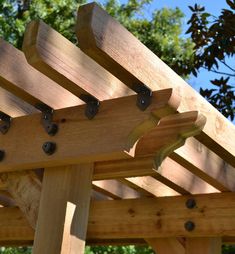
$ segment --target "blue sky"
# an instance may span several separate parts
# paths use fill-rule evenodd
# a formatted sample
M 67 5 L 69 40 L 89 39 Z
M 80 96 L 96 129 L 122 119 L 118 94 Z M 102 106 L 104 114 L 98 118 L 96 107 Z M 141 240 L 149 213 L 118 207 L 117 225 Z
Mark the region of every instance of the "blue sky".
M 187 22 L 191 16 L 191 12 L 188 7 L 189 5 L 193 6 L 196 3 L 205 7 L 207 12 L 208 12 L 215 16 L 218 16 L 223 8 L 227 8 L 226 0 L 189 0 L 153 0 L 152 3 L 146 6 L 145 9 L 146 16 L 150 15 L 156 9 L 160 9 L 164 7 L 174 8 L 178 7 L 182 10 L 185 15 L 183 22 L 183 32 L 187 31 Z M 214 73 L 209 72 L 205 70 L 200 70 L 199 76 L 195 77 L 192 75 L 187 82 L 197 90 L 201 87 L 211 87 L 210 80 L 222 77 Z M 226 62 L 234 68 L 235 68 L 235 56 L 231 59 L 226 59 Z M 228 72 L 227 68 L 222 65 L 219 65 L 219 70 L 223 72 Z M 119 0 L 120 3 L 124 3 L 128 0 Z M 98 2 L 105 2 L 105 0 L 102 0 Z
M 221 9 L 222 9 L 227 7 L 226 0 L 219 0 L 215 1 L 211 0 L 195 0 L 191 1 L 185 0 L 153 0 L 152 4 L 147 7 L 146 8 L 146 14 L 148 13 L 152 13 L 155 9 L 159 9 L 164 7 L 168 7 L 173 8 L 178 7 L 182 10 L 185 15 L 184 21 L 183 24 L 183 31 L 185 32 L 187 29 L 187 22 L 191 16 L 191 12 L 189 8 L 188 7 L 189 5 L 193 6 L 196 3 L 205 7 L 207 12 L 208 12 L 216 16 L 220 15 Z M 204 87 L 211 86 L 209 80 L 213 79 L 217 77 L 219 78 L 222 75 L 217 75 L 214 73 L 209 72 L 205 70 L 200 70 L 198 77 L 194 77 L 193 74 L 188 81 L 194 88 L 198 90 L 202 85 Z M 226 59 L 226 60 L 231 66 L 235 67 L 235 59 L 234 57 L 231 59 Z M 227 71 L 227 68 L 225 67 L 221 64 L 220 67 L 220 71 Z

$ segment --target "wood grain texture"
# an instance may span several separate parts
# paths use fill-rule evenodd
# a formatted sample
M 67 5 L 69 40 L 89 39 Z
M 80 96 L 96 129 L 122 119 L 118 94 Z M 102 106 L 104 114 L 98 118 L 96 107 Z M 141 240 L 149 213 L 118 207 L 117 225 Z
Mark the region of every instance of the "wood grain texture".
M 39 203 L 41 192 L 41 183 L 35 173 L 31 171 L 19 171 L 21 172 L 4 173 L 0 175 L 1 182 L 5 185 L 6 189 L 10 194 L 27 219 L 31 227 L 35 229 L 35 221 L 37 220 L 38 216 Z
M 104 194 L 105 195 L 114 199 L 138 198 L 142 195 L 140 193 L 116 180 L 102 180 L 98 181 L 93 181 L 92 184 L 92 188 L 97 191 Z
M 147 198 L 123 200 L 95 201 L 91 201 L 87 237 L 89 242 L 106 244 L 110 245 L 113 242 L 121 244 L 128 242 L 128 244 L 141 242 L 141 239 L 158 238 L 164 239 L 166 237 L 186 236 L 192 243 L 194 237 L 196 239 L 201 237 L 205 239 L 222 237 L 222 242 L 234 243 L 234 222 L 234 193 L 223 193 L 217 194 L 189 196 L 153 198 Z M 9 207 L 5 208 L 0 208 L 0 241 L 18 240 L 19 241 L 32 241 L 34 237 L 34 233 L 19 208 L 14 208 Z M 197 203 L 196 209 L 186 209 L 185 202 L 190 197 L 194 197 Z M 195 222 L 195 230 L 191 232 L 187 232 L 184 228 L 185 221 L 190 219 Z M 56 217 L 57 213 L 53 212 Z
M 161 165 L 163 160 L 175 150 L 180 147 L 183 146 L 187 138 L 191 136 L 195 136 L 201 132 L 206 122 L 206 118 L 200 114 L 196 110 L 191 112 L 181 113 L 165 117 L 161 119 L 159 125 L 155 128 L 151 130 L 137 141 L 134 150 L 136 157 L 141 156 L 148 154 L 155 154 L 155 163 L 157 168 Z M 161 148 L 159 148 L 158 143 L 161 143 Z M 162 146 L 162 141 L 166 144 Z M 158 141 L 161 140 L 161 142 Z
M 188 198 L 193 196 L 160 197 L 156 198 L 147 198 L 124 200 L 101 201 L 91 203 L 90 212 L 90 218 L 88 228 L 88 234 L 90 238 L 102 239 L 133 238 L 184 237 L 200 237 L 235 236 L 235 221 L 234 217 L 235 207 L 235 193 L 220 193 L 218 194 L 193 195 L 196 202 L 196 207 L 192 209 L 188 209 L 185 204 Z M 194 221 L 195 227 L 193 231 L 187 231 L 183 225 L 188 221 Z
M 149 238 L 144 240 L 152 247 L 156 254 L 185 254 L 185 249 L 179 241 L 175 238 Z
M 147 192 L 148 185 L 150 189 L 151 187 L 150 181 L 153 185 L 153 179 L 146 177 L 141 178 L 140 176 L 150 176 L 159 181 L 154 182 L 154 190 L 152 190 L 152 194 L 157 196 L 162 195 L 167 195 L 167 193 L 173 193 L 177 192 L 183 194 L 183 195 L 187 194 L 214 193 L 219 191 L 217 189 L 203 180 L 208 178 L 202 176 L 202 179 L 199 177 L 197 175 L 203 175 L 195 171 L 196 174 L 191 173 L 191 166 L 187 165 L 187 167 L 185 168 L 170 158 L 166 158 L 158 169 L 155 168 L 153 157 L 149 156 L 150 157 L 145 157 L 121 160 L 97 162 L 95 164 L 93 179 L 96 180 L 100 180 L 116 178 L 127 178 L 125 182 L 128 186 L 132 180 L 136 183 L 140 180 L 141 185 L 139 187 L 145 187 Z M 220 187 L 223 191 L 227 189 L 221 184 L 225 181 L 220 181 L 219 177 L 215 175 L 213 179 L 213 185 Z M 164 192 L 161 192 L 162 188 L 164 184 L 172 189 L 167 188 Z M 198 156 L 196 161 L 200 161 L 200 156 Z M 224 177 L 226 177 L 226 173 L 227 172 L 223 171 Z M 201 168 L 206 172 L 207 168 Z M 212 171 L 213 170 L 209 168 L 208 170 Z M 199 167 L 196 169 L 200 171 Z M 147 193 L 144 191 L 145 195 Z M 229 186 L 225 184 L 225 186 Z M 138 186 L 136 186 L 137 190 Z
M 0 38 L 0 55 L 1 59 L 0 68 L 0 77 L 1 87 L 2 87 L 25 101 L 30 104 L 34 106 L 39 103 L 44 103 L 50 106 L 55 109 L 71 106 L 79 105 L 81 102 L 77 97 L 72 94 L 38 71 L 28 64 L 23 52 L 22 52 Z
M 14 95 L 1 87 L 0 88 L 0 111 L 12 117 L 17 117 L 22 116 L 26 114 L 30 114 L 38 112 L 38 110 L 37 110 L 29 104 Z
M 88 120 L 84 113 L 85 109 L 85 105 L 57 110 L 54 113 L 54 120 L 59 126 L 59 132 L 54 136 L 49 138 L 40 123 L 41 114 L 35 114 L 14 119 L 10 131 L 1 137 L 1 147 L 6 151 L 7 155 L 0 165 L 0 171 L 31 169 L 50 166 L 74 164 L 84 162 L 128 158 L 132 156 L 127 153 L 132 146 L 129 142 L 129 137 L 133 140 L 138 138 L 143 135 L 158 123 L 158 119 L 166 115 L 173 113 L 178 104 L 173 98 L 172 90 L 167 90 L 154 92 L 151 106 L 144 111 L 140 111 L 136 106 L 136 95 L 109 100 L 102 102 L 99 113 L 93 120 Z M 42 151 L 42 144 L 47 141 L 55 142 L 57 146 L 55 153 L 49 156 Z M 27 137 L 27 139 L 22 139 L 22 137 Z
M 125 96 L 128 89 L 126 90 L 125 86 L 111 75 L 104 75 L 104 69 L 100 68 L 97 64 L 84 54 L 75 46 L 61 35 L 41 21 L 37 22 L 33 21 L 29 26 L 26 33 L 24 43 L 24 51 L 28 60 L 33 66 L 49 76 L 61 84 L 61 85 L 72 86 L 79 90 L 78 86 L 88 87 L 87 89 L 101 100 L 112 97 Z M 213 174 L 214 171 L 209 169 L 212 167 L 205 166 L 193 155 L 188 155 L 183 157 L 175 155 L 173 158 L 177 161 L 187 166 L 188 169 L 194 168 L 194 173 L 206 180 L 216 188 L 222 191 L 233 190 L 234 186 L 232 182 L 228 180 L 233 174 L 235 170 L 217 156 L 216 165 L 214 162 L 214 158 L 206 160 L 202 160 L 208 165 L 215 164 L 220 173 Z M 198 142 L 194 142 L 196 146 L 201 145 L 203 150 L 201 156 L 207 156 L 207 154 L 212 154 L 212 152 Z M 192 142 L 192 147 L 186 148 L 183 147 L 180 151 L 184 151 L 186 150 L 194 152 L 194 154 L 198 153 Z M 94 84 L 94 79 L 97 85 L 95 86 L 90 84 Z M 55 40 L 61 42 L 55 44 Z M 217 181 L 216 177 L 220 177 L 219 181 Z M 209 177 L 207 174 L 207 169 L 209 172 Z
M 17 242 L 22 241 L 32 241 L 34 237 L 34 230 L 32 229 L 22 213 L 19 209 L 19 208 L 8 207 L 6 208 L 0 208 L 0 242 L 15 241 Z M 6 245 L 1 245 L 4 246 Z
M 210 238 L 204 238 L 201 237 L 197 238 L 187 238 L 186 241 L 186 246 L 185 250 L 186 250 L 185 254 L 196 254 L 200 253 L 201 254 L 221 254 L 222 252 L 222 240 L 220 237 Z
M 34 242 L 33 251 L 34 254 L 50 253 L 55 254 L 84 253 L 86 234 L 90 200 L 91 190 L 91 182 L 93 170 L 93 164 L 83 164 L 75 166 L 60 167 L 51 169 L 45 169 L 39 213 Z
M 0 190 L 0 205 L 4 207 L 16 207 L 16 203 L 13 199 L 11 195 L 5 190 Z
M 175 161 L 188 169 L 194 174 L 198 176 L 216 188 L 221 191 L 235 191 L 235 183 L 233 180 L 235 176 L 235 168 L 231 166 L 220 158 L 217 154 L 208 149 L 194 138 L 188 138 L 184 146 L 176 150 L 169 156 Z
M 188 194 L 212 193 L 215 193 L 220 191 L 214 187 L 203 180 L 196 175 L 191 172 L 191 168 L 189 167 L 185 168 L 178 163 L 173 160 L 169 158 L 166 158 L 163 162 L 161 166 L 157 169 L 155 174 L 152 175 L 152 177 L 164 183 L 170 187 L 174 189 L 183 195 Z M 218 180 L 217 185 L 221 185 L 219 181 Z M 216 182 L 216 180 L 213 181 Z
M 158 197 L 165 196 L 173 196 L 180 195 L 178 192 L 159 181 L 150 176 L 146 176 L 144 177 L 130 177 L 122 179 L 120 179 L 121 182 L 129 186 L 145 196 L 154 196 Z
M 27 27 L 24 38 L 23 50 L 29 63 L 38 70 L 80 98 L 81 95 L 88 94 L 92 95 L 100 100 L 103 100 L 133 94 L 133 92 L 119 80 L 107 71 L 85 54 L 77 47 L 60 34 L 41 21 L 32 21 Z
M 101 180 L 108 179 L 121 178 L 130 177 L 151 175 L 155 174 L 156 170 L 154 168 L 154 161 L 152 156 L 148 156 L 150 157 L 144 157 L 128 159 L 118 160 L 104 161 L 96 162 L 95 165 L 93 177 L 93 180 Z
M 78 11 L 77 32 L 77 36 L 81 49 L 105 68 L 117 77 L 127 85 L 131 87 L 137 83 L 143 83 L 154 90 L 171 87 L 175 89 L 181 97 L 181 103 L 179 108 L 179 112 L 198 110 L 207 117 L 208 120 L 203 132 L 197 136 L 197 139 L 214 151 L 229 163 L 235 166 L 235 144 L 233 141 L 235 138 L 235 126 L 230 122 L 201 96 L 152 52 L 146 47 L 126 29 L 110 16 L 100 7 L 95 3 L 91 3 L 80 7 Z

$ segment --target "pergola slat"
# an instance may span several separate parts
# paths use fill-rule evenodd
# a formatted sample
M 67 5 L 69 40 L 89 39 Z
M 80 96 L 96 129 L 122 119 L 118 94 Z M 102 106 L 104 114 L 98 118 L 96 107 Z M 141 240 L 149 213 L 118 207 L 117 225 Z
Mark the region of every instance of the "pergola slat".
M 116 180 L 101 180 L 99 181 L 93 181 L 92 184 L 93 189 L 105 195 L 114 199 L 122 199 L 133 198 L 137 198 L 141 197 L 141 194 L 129 187 Z
M 235 143 L 232 141 L 235 140 L 235 127 L 210 104 L 201 96 L 152 52 L 146 47 L 126 29 L 95 3 L 91 3 L 80 7 L 78 11 L 77 30 L 77 36 L 80 47 L 85 53 L 94 59 L 105 68 L 131 88 L 137 83 L 142 83 L 149 87 L 153 90 L 172 87 L 178 92 L 182 99 L 178 111 L 183 112 L 190 110 L 198 110 L 206 115 L 208 120 L 203 132 L 197 136 L 197 139 L 214 151 L 226 161 L 235 167 Z
M 87 89 L 92 94 L 102 100 L 112 97 L 113 98 L 126 95 L 133 92 L 117 79 L 102 68 L 87 56 L 78 48 L 57 32 L 41 21 L 34 21 L 29 24 L 27 29 L 23 48 L 28 62 L 36 68 L 56 81 L 63 86 L 73 91 L 79 96 L 81 89 Z M 235 173 L 235 169 L 226 163 L 218 156 L 193 138 L 192 142 L 188 142 L 171 157 L 188 169 L 193 171 L 193 173 L 205 180 L 216 188 L 222 191 L 234 190 L 235 186 L 230 180 Z M 213 165 L 217 171 L 212 170 L 208 165 Z M 202 157 L 207 159 L 198 160 L 198 156 Z M 219 179 L 217 181 L 217 175 L 220 175 Z M 58 41 L 55 45 L 54 41 Z M 122 71 L 119 75 L 123 75 Z
M 104 100 L 122 96 L 123 94 L 128 95 L 134 94 L 134 92 L 132 91 L 119 80 L 106 70 L 85 54 L 77 47 L 56 31 L 41 21 L 32 21 L 27 27 L 25 34 L 23 45 L 23 50 L 28 61 L 31 65 L 68 90 L 78 97 L 87 94 L 94 96 L 100 100 Z
M 23 52 L 22 52 L 0 38 L 0 52 L 1 57 L 0 68 L 0 77 L 1 87 L 11 92 L 15 95 L 34 106 L 38 104 L 43 103 L 48 105 L 55 109 L 71 106 L 73 106 L 81 104 L 81 101 L 75 96 L 38 71 L 28 64 Z

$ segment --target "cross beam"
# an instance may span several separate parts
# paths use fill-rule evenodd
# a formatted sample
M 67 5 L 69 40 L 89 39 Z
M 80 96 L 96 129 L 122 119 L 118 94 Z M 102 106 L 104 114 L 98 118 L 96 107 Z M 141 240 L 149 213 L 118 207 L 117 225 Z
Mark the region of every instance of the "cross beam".
M 147 198 L 120 200 L 96 201 L 91 201 L 87 237 L 87 241 L 108 242 L 116 241 L 120 243 L 126 239 L 136 239 L 136 241 L 143 239 L 171 237 L 185 237 L 189 238 L 200 237 L 222 237 L 224 242 L 234 242 L 235 232 L 235 220 L 234 216 L 235 210 L 235 193 L 218 193 L 216 194 L 208 194 L 171 197 Z M 33 240 L 34 234 L 28 223 L 24 218 L 21 211 L 17 208 L 0 208 L 1 227 L 0 234 L 0 241 L 14 240 L 19 241 Z M 188 199 L 195 199 L 197 205 L 190 209 L 185 206 Z M 185 227 L 185 223 L 189 221 L 194 222 L 194 228 L 189 232 Z
M 102 103 L 98 115 L 92 120 L 88 120 L 85 115 L 85 105 L 75 107 L 56 110 L 52 120 L 59 124 L 59 131 L 54 137 L 49 137 L 41 125 L 41 114 L 20 117 L 13 119 L 10 129 L 7 134 L 1 136 L 1 149 L 5 151 L 5 157 L 0 164 L 0 171 L 17 170 L 37 168 L 48 166 L 62 165 L 85 162 L 115 159 L 122 159 L 134 156 L 133 149 L 130 154 L 130 149 L 134 146 L 136 141 L 150 130 L 157 126 L 159 119 L 167 115 L 174 113 L 179 103 L 176 96 L 175 98 L 171 88 L 166 90 L 158 91 L 153 93 L 151 105 L 145 111 L 141 111 L 136 105 L 137 95 L 104 101 Z M 45 142 L 51 142 L 56 143 L 56 152 L 50 156 L 43 151 L 42 147 Z M 201 117 L 197 112 L 192 112 L 193 116 L 193 121 L 191 121 L 190 113 L 184 113 L 189 115 L 189 127 L 194 129 Z M 162 142 L 159 146 L 159 149 L 167 143 Z M 175 139 L 175 132 L 172 138 Z M 160 121 L 164 124 L 164 119 Z

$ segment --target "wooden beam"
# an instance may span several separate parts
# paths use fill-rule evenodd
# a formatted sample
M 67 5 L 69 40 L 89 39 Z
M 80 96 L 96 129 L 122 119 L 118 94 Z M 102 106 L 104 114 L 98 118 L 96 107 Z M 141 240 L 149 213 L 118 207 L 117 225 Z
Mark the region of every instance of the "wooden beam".
M 79 165 L 49 169 L 45 169 L 39 213 L 34 242 L 33 251 L 34 254 L 49 253 L 53 254 L 64 253 L 84 253 L 87 226 L 91 191 L 91 181 L 93 169 L 93 165 L 90 164 Z
M 122 178 L 134 176 L 141 176 L 152 175 L 156 172 L 154 168 L 154 161 L 152 156 L 147 156 L 149 157 L 144 157 L 128 159 L 118 160 L 104 161 L 96 162 L 95 165 L 93 177 L 93 180 L 102 180 L 107 179 Z
M 54 113 L 53 119 L 59 126 L 59 130 L 58 134 L 48 139 L 48 135 L 40 123 L 42 115 L 38 114 L 16 118 L 12 122 L 11 130 L 6 135 L 2 135 L 1 140 L 1 149 L 5 150 L 6 155 L 4 159 L 0 164 L 0 171 L 19 170 L 45 167 L 51 166 L 71 164 L 112 159 L 119 159 L 131 157 L 128 153 L 134 144 L 131 143 L 157 125 L 159 118 L 174 112 L 174 109 L 178 104 L 173 95 L 171 89 L 167 90 L 153 92 L 152 104 L 143 112 L 136 106 L 136 95 L 111 100 L 103 101 L 98 114 L 93 120 L 88 120 L 84 114 L 85 109 L 85 105 L 57 110 Z M 49 156 L 43 152 L 42 145 L 47 141 L 56 142 L 57 148 L 54 154 Z M 28 137 L 26 139 L 21 137 Z
M 32 21 L 26 28 L 23 45 L 23 50 L 28 61 L 31 65 L 41 72 L 77 96 L 82 97 L 87 94 L 93 95 L 94 96 L 101 100 L 109 99 L 123 96 L 123 94 L 128 95 L 135 94 L 119 80 L 86 55 L 77 47 L 60 34 L 41 21 Z
M 93 181 L 92 184 L 92 188 L 97 191 L 104 194 L 109 197 L 113 198 L 114 199 L 136 198 L 137 198 L 141 196 L 140 193 L 116 180 L 101 180 L 99 181 Z
M 235 175 L 235 168 L 231 166 L 220 158 L 217 154 L 209 150 L 203 145 L 194 138 L 190 138 L 186 140 L 186 141 L 183 147 L 178 149 L 169 156 L 184 167 L 188 169 L 194 174 L 198 176 L 216 188 L 221 191 L 235 191 L 235 182 L 231 179 L 234 179 Z
M 132 182 L 136 184 L 138 183 L 137 190 L 145 188 L 145 193 L 152 190 L 152 194 L 159 196 L 170 194 L 168 195 L 175 195 L 177 192 L 183 194 L 188 194 L 213 193 L 218 192 L 218 190 L 206 182 L 201 179 L 179 164 L 168 157 L 163 162 L 161 166 L 157 169 L 155 168 L 153 158 L 151 157 L 141 157 L 143 158 L 138 158 L 122 160 L 118 161 L 111 161 L 99 162 L 95 163 L 95 167 L 94 172 L 93 179 L 99 180 L 104 179 L 119 178 L 127 178 L 122 180 L 128 185 Z M 149 177 L 138 177 L 144 175 L 152 176 L 155 180 Z M 156 186 L 153 188 L 150 186 Z M 214 178 L 214 183 L 216 180 Z M 219 182 L 216 183 L 219 185 Z
M 137 83 L 142 83 L 154 90 L 171 87 L 175 89 L 182 98 L 179 108 L 179 112 L 197 110 L 206 115 L 208 120 L 203 132 L 196 138 L 207 146 L 229 163 L 235 166 L 235 143 L 232 141 L 235 140 L 235 126 L 230 122 L 202 97 L 179 76 L 146 47 L 126 29 L 99 6 L 95 3 L 91 3 L 80 7 L 78 11 L 77 36 L 80 48 L 88 55 L 126 84 L 127 86 L 132 87 Z
M 220 237 L 210 238 L 204 238 L 201 237 L 197 238 L 187 238 L 186 241 L 186 250 L 185 254 L 199 254 L 197 253 L 204 254 L 221 254 L 222 252 L 222 242 Z
M 57 32 L 41 21 L 32 21 L 28 27 L 25 36 L 23 49 L 29 63 L 49 77 L 79 96 L 81 92 L 81 89 L 86 90 L 96 96 L 101 100 L 123 96 L 125 96 L 133 92 L 126 87 L 117 79 L 98 65 L 83 53 L 79 49 Z M 209 149 L 197 142 L 192 142 L 190 145 L 201 146 L 201 150 L 188 146 L 186 153 L 193 152 L 208 159 L 204 160 L 199 160 L 194 155 L 180 156 L 176 155 L 174 159 L 185 164 L 189 170 L 194 169 L 194 174 L 198 175 L 218 189 L 222 191 L 234 190 L 234 186 L 231 181 L 225 179 L 232 179 L 231 175 L 235 172 L 234 168 L 232 168 L 227 164 L 217 155 L 215 164 L 214 156 L 208 158 L 208 154 L 213 154 Z M 210 170 L 209 164 L 217 168 L 220 173 L 212 173 L 217 171 Z M 163 82 L 161 78 L 157 83 L 164 86 L 169 82 Z M 152 80 L 155 89 L 160 89 L 156 86 L 156 82 Z M 123 71 L 120 71 L 120 77 L 119 78 L 123 77 Z M 180 151 L 181 155 L 184 151 L 184 146 Z M 219 175 L 219 182 L 215 176 L 215 175 Z M 116 69 L 120 68 L 115 63 Z M 101 58 L 105 60 L 107 56 Z M 203 162 L 208 165 L 203 166 Z M 58 43 L 54 43 L 55 39 Z M 96 84 L 94 87 L 94 79 Z M 142 174 L 144 176 L 144 170 Z
M 91 204 L 88 228 L 88 234 L 89 238 L 98 239 L 139 238 L 178 237 L 176 236 L 187 237 L 210 237 L 235 236 L 235 221 L 234 217 L 235 207 L 235 193 L 221 193 L 217 194 L 209 194 L 190 196 L 147 198 L 124 200 L 98 201 Z M 186 208 L 186 201 L 190 198 L 194 198 L 196 202 L 196 207 L 192 209 Z M 189 231 L 185 228 L 185 223 L 190 221 L 194 224 Z
M 125 184 L 146 196 L 155 196 L 159 197 L 164 196 L 175 196 L 180 194 L 174 190 L 170 188 L 166 185 L 154 179 L 154 178 L 150 176 L 146 176 L 144 177 L 132 177 L 121 179 L 119 180 L 123 183 L 125 183 Z
M 91 202 L 88 227 L 87 238 L 91 242 L 106 242 L 107 244 L 113 241 L 121 243 L 126 241 L 126 239 L 135 239 L 135 243 L 142 239 L 172 237 L 177 237 L 198 238 L 203 237 L 213 238 L 222 237 L 224 242 L 234 242 L 235 232 L 235 221 L 234 217 L 235 205 L 235 193 L 221 193 L 219 194 L 209 194 L 189 196 L 170 197 L 148 198 L 122 200 L 94 201 Z M 18 208 L 0 208 L 0 241 L 13 240 L 33 240 L 33 231 Z M 192 209 L 186 208 L 185 203 L 190 198 L 196 199 L 196 207 Z M 191 231 L 187 231 L 184 226 L 185 222 L 191 219 L 195 224 L 195 228 Z M 54 212 L 54 215 L 59 215 Z
M 110 200 L 113 199 L 109 197 L 104 194 L 99 192 L 92 189 L 91 198 L 91 200 Z
M 181 243 L 175 238 L 149 238 L 144 240 L 152 247 L 156 254 L 185 254 L 185 249 Z
M 166 158 L 163 162 L 161 166 L 157 169 L 155 174 L 152 175 L 153 178 L 162 182 L 172 188 L 179 191 L 179 193 L 183 194 L 183 195 L 191 193 L 192 194 L 214 193 L 219 192 L 218 189 L 215 188 L 211 185 L 197 176 L 199 174 L 193 174 L 190 167 L 185 168 L 170 158 Z M 216 178 L 213 182 L 218 183 L 214 185 L 218 186 L 223 185 L 218 181 L 216 182 Z M 198 157 L 198 160 L 200 160 L 200 157 Z
M 1 87 L 11 92 L 28 103 L 34 106 L 40 103 L 44 103 L 50 106 L 55 109 L 66 107 L 73 106 L 81 104 L 81 101 L 77 97 L 72 94 L 38 71 L 28 64 L 23 52 L 22 52 L 0 38 L 0 50 L 1 54 L 0 73 L 0 77 Z
M 123 245 L 121 246 L 131 245 L 146 246 L 146 242 L 142 239 L 130 239 L 124 238 L 126 239 L 87 239 L 87 245 L 103 246 L 107 245 L 109 246 L 111 245 L 116 246 Z
M 177 114 L 172 116 L 168 116 L 161 120 L 159 125 L 155 128 L 151 130 L 145 135 L 139 139 L 136 143 L 134 151 L 135 155 L 139 156 L 143 156 L 147 154 L 155 153 L 155 162 L 156 168 L 160 167 L 164 159 L 178 148 L 184 145 L 185 141 L 188 137 L 195 136 L 201 132 L 206 122 L 206 118 L 200 114 L 196 111 L 192 112 L 194 111 L 181 114 Z M 159 149 L 158 142 L 155 141 L 160 139 L 166 144 Z M 174 138 L 171 137 L 174 136 Z
M 1 111 L 8 115 L 12 117 L 17 117 L 22 116 L 26 114 L 30 114 L 38 112 L 36 109 L 24 101 L 17 97 L 12 94 L 6 90 L 1 87 L 0 88 L 0 111 Z
M 0 208 L 0 242 L 13 241 L 18 241 L 16 242 L 23 241 L 32 241 L 34 237 L 34 231 L 30 226 L 28 222 L 23 214 L 19 209 L 20 208 L 12 207 L 6 207 L 8 208 L 3 207 L 5 208 Z
M 0 205 L 6 207 L 14 207 L 16 206 L 16 202 L 14 201 L 12 197 L 9 193 L 10 192 L 8 192 L 4 190 L 0 190 Z
M 6 186 L 6 189 L 10 194 L 16 203 L 16 205 L 20 207 L 21 210 L 29 222 L 32 228 L 35 228 L 35 222 L 37 219 L 38 215 L 39 203 L 41 191 L 41 183 L 36 175 L 33 171 L 19 171 L 21 172 L 4 173 L 0 174 L 0 178 L 2 183 Z
M 165 159 L 160 168 L 156 169 L 154 165 L 152 157 L 147 157 L 115 161 L 97 162 L 95 166 L 94 179 L 99 180 L 103 179 L 118 178 L 136 176 L 151 175 L 182 194 L 192 193 L 192 194 L 206 193 L 217 192 L 218 190 L 223 191 L 235 191 L 235 184 L 233 180 L 235 176 L 235 169 L 224 161 L 217 155 L 211 151 L 195 139 L 193 138 L 188 138 L 184 146 L 174 151 L 169 157 Z M 176 186 L 170 183 L 175 183 L 176 185 L 181 186 L 181 189 L 175 188 Z M 172 170 L 173 167 L 176 170 Z M 170 181 L 164 181 L 168 179 Z

